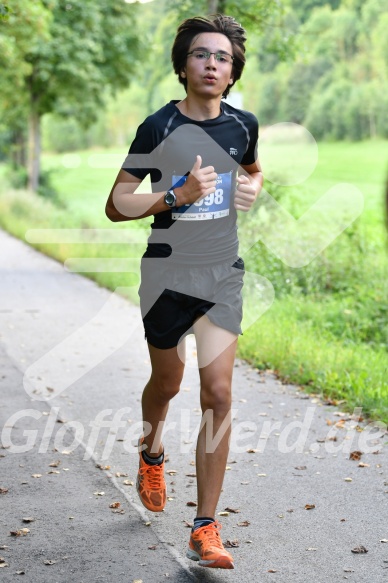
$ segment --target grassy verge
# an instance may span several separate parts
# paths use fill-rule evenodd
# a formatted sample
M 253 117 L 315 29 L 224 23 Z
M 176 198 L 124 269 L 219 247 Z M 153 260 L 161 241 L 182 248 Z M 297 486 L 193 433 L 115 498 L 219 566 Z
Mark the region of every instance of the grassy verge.
M 351 182 L 363 191 L 365 202 L 364 212 L 345 232 L 306 267 L 295 269 L 286 266 L 259 242 L 246 257 L 246 269 L 266 277 L 274 287 L 276 298 L 272 306 L 239 340 L 239 355 L 258 367 L 274 369 L 280 377 L 326 397 L 347 401 L 342 406 L 351 410 L 355 406 L 362 407 L 365 415 L 388 423 L 388 252 L 384 221 L 383 195 L 386 161 L 382 155 L 387 143 L 370 142 L 353 144 L 319 144 L 319 164 L 312 176 L 299 188 L 265 186 L 297 218 L 329 188 L 339 182 Z M 105 201 L 118 169 L 91 168 L 88 162 L 92 152 L 77 152 L 76 168 L 66 167 L 72 159 L 56 155 L 45 155 L 44 168 L 52 171 L 52 184 L 57 192 L 55 200 L 8 188 L 3 179 L 0 194 L 0 226 L 24 240 L 27 230 L 54 228 L 108 229 L 113 232 L 122 230 L 128 241 L 120 243 L 102 243 L 97 236 L 74 243 L 39 243 L 34 246 L 62 262 L 72 258 L 105 258 L 110 260 L 141 256 L 151 220 L 113 224 L 104 215 Z M 123 267 L 121 271 L 91 270 L 83 273 L 109 289 L 124 288 L 123 293 L 133 301 L 137 301 L 137 268 Z M 254 240 L 261 224 L 257 213 L 251 211 L 241 222 L 239 231 L 242 242 Z M 117 155 L 117 168 L 125 153 L 110 150 L 109 154 Z

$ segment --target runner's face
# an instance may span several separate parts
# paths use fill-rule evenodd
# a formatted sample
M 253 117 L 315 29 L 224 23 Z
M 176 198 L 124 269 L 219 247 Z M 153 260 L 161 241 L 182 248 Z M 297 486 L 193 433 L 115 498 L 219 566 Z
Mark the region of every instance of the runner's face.
M 208 60 L 204 59 L 198 59 L 193 55 L 188 55 L 186 65 L 182 71 L 181 76 L 187 78 L 187 92 L 204 96 L 206 95 L 214 97 L 222 95 L 228 85 L 233 83 L 232 67 L 232 63 L 217 61 L 213 53 Z M 200 49 L 208 51 L 212 53 L 223 52 L 233 55 L 232 45 L 228 38 L 224 35 L 219 33 L 202 33 L 193 39 L 188 52 Z

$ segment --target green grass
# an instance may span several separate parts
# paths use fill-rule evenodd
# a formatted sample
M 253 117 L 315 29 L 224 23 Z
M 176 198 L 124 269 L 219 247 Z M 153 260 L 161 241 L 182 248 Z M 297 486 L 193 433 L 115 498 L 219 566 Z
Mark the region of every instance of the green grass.
M 245 258 L 248 270 L 266 277 L 275 289 L 276 299 L 268 311 L 239 340 L 239 354 L 257 367 L 275 369 L 280 377 L 305 387 L 309 391 L 334 399 L 347 400 L 341 407 L 362 407 L 365 415 L 388 423 L 388 248 L 384 217 L 384 186 L 387 168 L 387 141 L 373 141 L 360 143 L 320 143 L 318 164 L 312 175 L 301 186 L 281 187 L 266 183 L 267 190 L 298 218 L 328 189 L 339 182 L 351 182 L 363 192 L 365 205 L 362 215 L 338 238 L 306 267 L 295 269 L 288 267 L 270 253 L 260 241 Z M 131 235 L 130 242 L 101 244 L 97 238 L 78 243 L 43 243 L 35 246 L 62 261 L 73 257 L 116 258 L 139 257 L 144 249 L 151 219 L 114 224 L 105 217 L 104 208 L 109 191 L 126 152 L 117 150 L 78 152 L 80 165 L 71 170 L 62 165 L 63 155 L 46 154 L 43 159 L 43 169 L 52 171 L 51 180 L 57 192 L 55 201 L 32 195 L 24 191 L 13 191 L 6 186 L 0 166 L 0 225 L 23 240 L 27 230 L 41 228 L 73 228 L 124 230 L 123 235 Z M 127 268 L 122 273 L 106 272 L 84 273 L 109 289 L 126 288 L 122 293 L 137 302 L 137 276 L 135 267 L 132 274 Z M 260 229 L 259 215 L 254 211 L 241 218 L 239 232 L 241 241 L 254 242 Z M 88 162 L 90 155 L 100 153 L 117 155 L 112 168 L 91 168 Z M 274 159 L 280 156 L 279 150 L 274 150 Z

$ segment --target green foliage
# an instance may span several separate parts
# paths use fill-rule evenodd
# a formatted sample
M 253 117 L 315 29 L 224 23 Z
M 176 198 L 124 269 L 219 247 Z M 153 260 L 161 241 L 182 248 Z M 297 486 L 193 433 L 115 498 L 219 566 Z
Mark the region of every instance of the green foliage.
M 46 169 L 41 172 L 39 186 L 37 192 L 37 194 L 43 198 L 49 199 L 54 205 L 65 208 L 63 207 L 67 206 L 63 202 L 58 195 L 58 192 L 54 185 L 53 177 L 56 173 L 56 169 Z
M 386 137 L 388 122 L 387 93 L 388 73 L 388 38 L 385 32 L 388 26 L 388 8 L 382 0 L 370 0 L 364 4 L 349 0 L 340 4 L 334 9 L 335 3 L 306 2 L 298 7 L 292 3 L 296 12 L 308 7 L 302 18 L 303 22 L 295 36 L 296 57 L 294 62 L 281 63 L 268 54 L 258 60 L 262 75 L 256 79 L 261 97 L 256 111 L 262 124 L 291 121 L 307 126 L 316 139 L 343 140 L 359 140 L 371 137 Z
M 15 128 L 30 127 L 30 160 L 40 158 L 39 137 L 41 115 L 51 112 L 77 120 L 84 128 L 96 120 L 108 95 L 128 85 L 131 77 L 135 75 L 138 53 L 140 45 L 135 24 L 136 7 L 113 0 L 36 0 L 33 4 L 27 0 L 20 0 L 0 33 L 0 51 L 5 54 L 4 63 L 5 75 L 0 90 L 0 111 L 4 110 L 7 124 Z M 39 182 L 39 163 L 29 168 L 29 187 L 35 190 Z
M 0 21 L 4 21 L 8 19 L 9 15 L 9 11 L 10 11 L 8 6 L 2 3 L 0 3 Z
M 332 9 L 336 9 L 339 7 L 341 0 L 290 0 L 290 4 L 293 9 L 301 21 L 303 22 L 309 19 L 311 13 L 315 8 L 320 7 L 325 5 L 329 5 Z
M 4 176 L 9 183 L 12 188 L 19 189 L 24 189 L 27 187 L 28 177 L 27 171 L 24 166 L 16 165 L 11 165 L 11 164 L 6 167 Z

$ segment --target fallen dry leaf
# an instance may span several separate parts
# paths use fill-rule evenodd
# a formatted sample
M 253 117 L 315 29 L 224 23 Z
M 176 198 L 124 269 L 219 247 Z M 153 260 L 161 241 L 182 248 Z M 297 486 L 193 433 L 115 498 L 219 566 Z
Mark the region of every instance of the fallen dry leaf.
M 109 507 L 112 508 L 119 508 L 121 506 L 120 502 L 114 502 L 110 504 Z
M 26 536 L 30 531 L 30 530 L 26 528 L 23 528 L 18 530 L 12 531 L 10 531 L 10 535 L 13 536 Z
M 252 448 L 248 450 L 247 449 L 247 453 L 256 453 L 260 450 Z
M 23 517 L 22 520 L 24 523 L 29 523 L 35 521 L 35 518 L 33 517 Z
M 368 552 L 368 551 L 363 545 L 359 545 L 361 546 L 356 547 L 353 549 L 351 549 L 351 552 L 357 554 L 363 554 Z
M 240 546 L 238 539 L 230 540 L 228 539 L 224 544 L 225 547 L 228 548 L 235 548 Z
M 151 550 L 155 550 L 157 549 L 157 545 L 152 545 L 147 547 L 149 548 L 147 549 Z
M 47 559 L 43 561 L 45 565 L 52 565 L 56 563 L 56 561 L 54 560 L 49 560 Z
M 250 525 L 250 522 L 247 520 L 237 523 L 237 526 L 242 527 L 246 527 Z
M 314 509 L 315 508 L 315 504 L 306 504 L 305 507 L 306 510 Z
M 358 465 L 358 467 L 370 467 L 370 464 L 362 462 L 361 461 Z
M 349 568 L 344 568 L 344 572 L 351 573 L 349 572 L 353 572 L 355 571 Z
M 362 455 L 362 452 L 360 451 L 356 450 L 352 452 L 351 452 L 349 456 L 349 459 L 352 460 L 359 461 Z
M 230 513 L 226 511 L 222 511 L 217 514 L 220 516 L 226 517 L 229 516 Z
M 124 480 L 123 483 L 123 485 L 127 485 L 132 486 L 134 485 L 134 482 L 131 480 Z
M 56 460 L 56 461 L 50 463 L 49 466 L 50 467 L 57 467 L 59 466 L 61 462 L 60 460 Z
M 56 470 L 50 470 L 50 471 L 46 473 L 48 474 L 60 474 L 60 471 Z
M 239 513 L 240 511 L 239 509 L 235 509 L 228 507 L 227 506 L 224 510 L 227 512 L 234 513 Z
M 39 478 L 42 477 L 42 474 L 32 474 L 31 477 L 35 478 Z
M 187 506 L 192 507 L 196 507 L 197 505 L 197 503 L 192 501 L 190 501 L 186 503 Z
M 19 575 L 24 575 L 25 573 L 25 571 L 24 570 L 21 570 L 14 572 Z
M 380 542 L 383 543 L 388 543 L 388 539 L 381 539 Z
M 196 473 L 190 473 L 185 475 L 188 477 L 196 478 L 197 477 Z
M 111 468 L 111 466 L 109 465 L 105 465 L 105 466 L 102 464 L 96 464 L 96 466 L 98 469 L 105 470 L 110 470 Z
M 187 521 L 184 520 L 183 522 L 184 522 L 186 527 L 192 528 L 193 527 L 193 523 L 191 523 Z
M 94 495 L 101 496 L 105 495 L 105 492 L 94 492 Z
M 4 494 L 8 493 L 9 489 L 8 491 L 8 488 L 0 488 L 0 494 Z
M 278 571 L 274 569 L 270 569 L 266 572 L 272 573 L 276 573 Z
M 352 482 L 352 478 L 348 477 L 343 480 L 347 482 Z
M 126 473 L 120 472 L 116 472 L 115 475 L 117 477 L 128 477 L 128 474 Z
M 302 470 L 306 470 L 307 468 L 307 466 L 297 466 L 293 469 L 299 470 L 297 471 Z
M 168 470 L 167 473 L 171 476 L 177 474 L 177 470 L 170 469 L 172 470 Z

